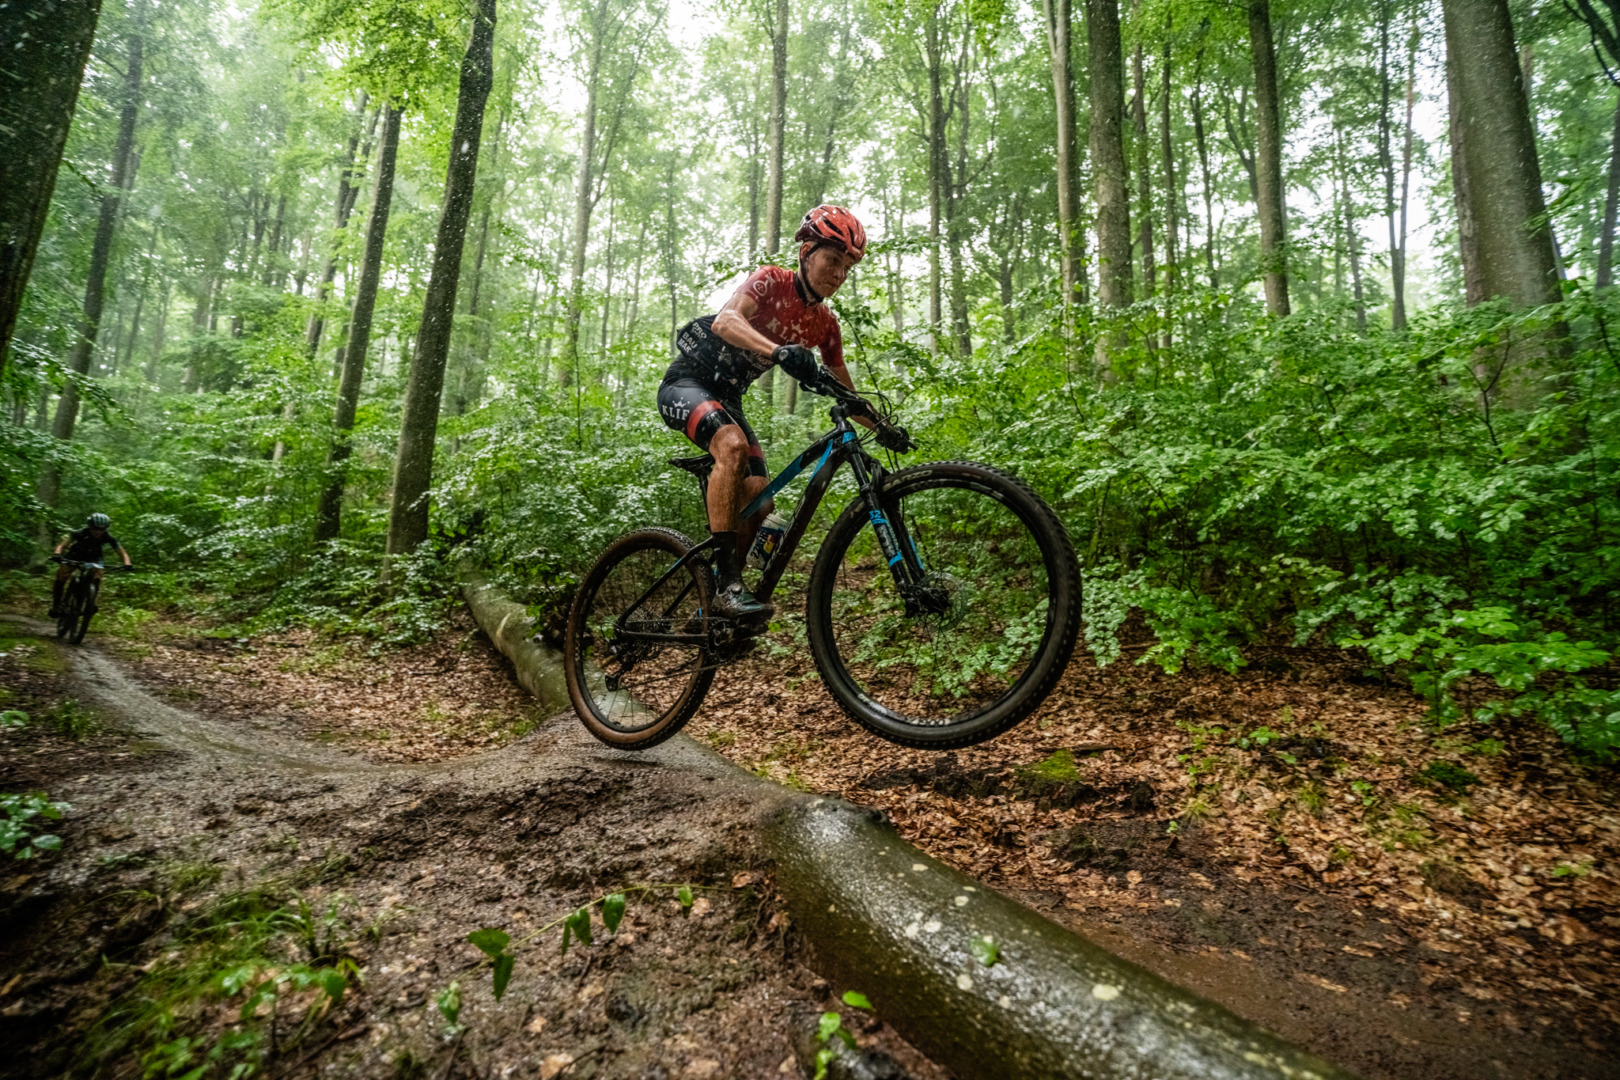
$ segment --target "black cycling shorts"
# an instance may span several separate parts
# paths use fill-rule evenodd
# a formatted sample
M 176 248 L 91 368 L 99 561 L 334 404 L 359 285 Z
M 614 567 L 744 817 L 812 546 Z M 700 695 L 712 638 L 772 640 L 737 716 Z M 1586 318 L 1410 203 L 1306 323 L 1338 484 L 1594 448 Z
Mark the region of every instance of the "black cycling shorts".
M 727 424 L 737 424 L 742 430 L 748 442 L 748 476 L 768 476 L 762 449 L 754 432 L 746 420 L 738 401 L 722 399 L 713 389 L 696 379 L 683 377 L 665 378 L 658 392 L 658 403 L 660 414 L 667 426 L 682 433 L 690 440 L 707 451 L 714 434 Z

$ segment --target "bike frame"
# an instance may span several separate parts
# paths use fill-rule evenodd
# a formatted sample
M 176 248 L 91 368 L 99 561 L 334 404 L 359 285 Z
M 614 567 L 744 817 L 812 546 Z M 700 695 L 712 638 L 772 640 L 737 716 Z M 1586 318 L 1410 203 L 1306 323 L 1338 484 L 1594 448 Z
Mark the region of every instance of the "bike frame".
M 753 592 L 757 599 L 768 602 L 837 472 L 846 461 L 853 469 L 860 495 L 867 500 L 869 520 L 894 579 L 904 595 L 921 583 L 926 573 L 904 523 L 883 498 L 883 479 L 887 471 L 860 447 L 856 430 L 849 424 L 850 408 L 842 402 L 832 405 L 830 415 L 835 427 L 803 451 L 737 515 L 743 521 L 762 512 L 772 499 L 807 468 L 813 469 L 805 494 L 789 522 L 781 544 L 771 558 Z M 707 643 L 705 634 L 661 633 L 626 630 L 625 620 L 686 565 L 718 547 L 714 537 L 688 550 L 617 619 L 619 632 L 634 640 L 688 644 Z M 663 614 L 666 619 L 688 595 L 690 586 L 679 593 Z

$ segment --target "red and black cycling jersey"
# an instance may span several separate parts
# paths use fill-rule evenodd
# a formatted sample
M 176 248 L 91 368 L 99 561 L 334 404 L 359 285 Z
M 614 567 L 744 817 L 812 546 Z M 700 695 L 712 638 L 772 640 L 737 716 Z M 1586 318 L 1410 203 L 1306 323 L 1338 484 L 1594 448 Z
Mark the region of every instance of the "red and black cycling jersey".
M 74 561 L 99 563 L 103 561 L 103 548 L 110 546 L 116 551 L 122 547 L 119 541 L 108 532 L 99 537 L 94 536 L 87 527 L 70 532 L 68 541 L 62 552 L 63 557 Z
M 819 349 L 823 363 L 835 373 L 844 368 L 841 332 L 838 321 L 825 302 L 809 303 L 794 272 L 768 263 L 754 272 L 738 288 L 752 298 L 758 309 L 748 321 L 753 328 L 778 345 L 793 343 Z M 771 356 L 736 347 L 712 332 L 714 316 L 709 314 L 689 323 L 677 334 L 677 356 L 665 375 L 666 380 L 693 379 L 715 390 L 720 397 L 735 398 L 775 363 Z

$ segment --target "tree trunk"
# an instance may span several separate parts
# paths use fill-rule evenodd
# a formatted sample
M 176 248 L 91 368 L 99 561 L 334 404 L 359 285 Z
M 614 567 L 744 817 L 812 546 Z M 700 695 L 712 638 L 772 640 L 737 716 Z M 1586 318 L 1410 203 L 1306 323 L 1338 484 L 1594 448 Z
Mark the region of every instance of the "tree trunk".
M 353 204 L 357 188 L 352 183 L 357 153 L 369 98 L 366 92 L 362 92 L 348 143 L 343 167 L 340 171 L 339 186 L 332 243 L 315 296 L 316 310 L 311 314 L 306 331 L 306 353 L 312 359 L 317 354 L 324 325 L 323 307 L 337 270 L 342 239 Z
M 1342 134 L 1336 131 L 1334 141 L 1335 163 L 1341 194 L 1342 222 L 1345 239 L 1345 246 L 1350 265 L 1353 301 L 1358 332 L 1365 334 L 1367 326 L 1366 310 L 1361 269 L 1359 239 L 1349 179 L 1349 169 L 1344 150 Z
M 939 331 L 943 315 L 941 258 L 941 243 L 945 178 L 943 174 L 947 161 L 946 132 L 946 113 L 941 81 L 942 47 L 937 7 L 931 10 L 925 21 L 924 34 L 925 51 L 929 82 L 928 169 L 929 188 L 930 284 L 930 350 L 939 352 Z
M 142 264 L 140 285 L 122 362 L 115 361 L 115 370 L 126 370 L 132 364 L 138 339 L 141 319 L 150 284 L 151 270 L 160 229 L 160 225 L 154 223 L 145 259 Z
M 1477 228 L 1469 187 L 1469 177 L 1465 162 L 1465 140 L 1461 100 L 1461 78 L 1455 71 L 1458 49 L 1454 41 L 1449 19 L 1446 26 L 1447 48 L 1448 134 L 1455 207 L 1458 229 L 1459 254 L 1463 275 L 1465 301 L 1470 307 L 1487 299 L 1478 243 Z
M 1457 55 L 1449 73 L 1458 82 L 1463 158 L 1469 200 L 1476 224 L 1479 261 L 1485 297 L 1504 297 L 1517 306 L 1533 306 L 1558 300 L 1560 290 L 1528 103 L 1506 0 L 1443 0 L 1447 36 Z
M 4 374 L 11 340 L 42 230 L 47 217 L 64 147 L 99 16 L 101 0 L 30 0 L 0 5 L 0 105 L 0 205 L 0 377 Z
M 346 480 L 346 463 L 351 454 L 350 433 L 353 428 L 362 382 L 377 293 L 397 155 L 402 109 L 390 102 L 383 107 L 381 143 L 373 202 L 370 211 L 364 255 L 344 352 L 338 397 L 334 411 L 335 438 L 329 453 L 327 486 L 322 493 L 316 516 L 315 539 L 318 544 L 340 536 L 342 502 Z
M 1251 57 L 1255 79 L 1258 135 L 1256 150 L 1258 212 L 1260 227 L 1264 284 L 1268 313 L 1281 318 L 1291 314 L 1286 252 L 1287 245 L 1282 164 L 1280 109 L 1275 68 L 1275 56 L 1268 0 L 1249 0 L 1248 14 Z
M 1143 298 L 1150 298 L 1157 293 L 1154 242 L 1152 195 L 1153 190 L 1150 149 L 1146 117 L 1145 76 L 1142 44 L 1138 42 L 1133 53 L 1132 69 L 1134 93 L 1132 103 L 1133 137 L 1136 161 L 1138 242 L 1144 286 Z
M 266 287 L 278 287 L 285 278 L 284 272 L 278 272 L 287 199 L 287 194 L 284 190 L 279 193 L 275 217 L 271 227 L 269 250 L 265 261 L 262 282 Z
M 581 147 L 576 188 L 570 283 L 562 360 L 559 373 L 559 384 L 564 387 L 570 386 L 576 377 L 579 358 L 580 326 L 583 314 L 583 292 L 591 214 L 594 208 L 593 192 L 597 129 L 598 90 L 603 44 L 598 31 L 588 71 Z
M 768 142 L 769 163 L 765 234 L 767 255 L 780 251 L 783 229 L 782 213 L 783 209 L 787 52 L 789 21 L 789 0 L 775 0 L 773 25 L 771 30 L 772 50 L 772 94 L 770 106 Z
M 112 166 L 111 183 L 103 196 L 87 276 L 82 316 L 68 366 L 73 375 L 87 377 L 103 311 L 105 280 L 123 196 L 133 183 L 133 142 L 140 101 L 142 81 L 144 4 L 138 4 L 133 16 L 126 60 L 124 98 Z M 52 434 L 57 440 L 71 442 L 78 414 L 80 385 L 70 377 L 62 387 L 53 421 Z M 41 476 L 40 499 L 47 507 L 54 507 L 59 493 L 60 475 L 56 465 L 48 465 Z
M 154 385 L 158 384 L 160 373 L 160 364 L 165 344 L 166 327 L 171 297 L 169 279 L 163 278 L 159 292 L 159 305 L 156 325 L 154 329 L 153 340 L 146 367 L 146 377 L 148 382 Z
M 1210 286 L 1213 290 L 1219 288 L 1215 251 L 1215 223 L 1213 213 L 1213 185 L 1208 148 L 1203 118 L 1202 84 L 1204 45 L 1201 41 L 1196 61 L 1193 97 L 1193 116 L 1196 147 L 1200 162 L 1203 202 L 1204 206 L 1205 256 Z M 1208 26 L 1207 19 L 1203 29 L 1207 34 Z
M 1071 38 L 1072 25 L 1071 0 L 1042 0 L 1046 28 L 1056 115 L 1056 177 L 1062 289 L 1066 334 L 1073 333 L 1071 306 L 1083 298 L 1083 242 L 1077 219 L 1079 167 Z
M 1133 299 L 1128 173 L 1123 142 L 1124 113 L 1123 60 L 1117 0 L 1086 0 L 1089 29 L 1090 101 L 1091 110 L 1089 146 L 1095 189 L 1099 259 L 1098 296 L 1104 305 L 1117 308 L 1129 305 Z
M 957 355 L 965 358 L 972 355 L 972 343 L 968 315 L 967 282 L 969 270 L 964 253 L 965 227 L 961 210 L 969 184 L 968 167 L 968 143 L 971 119 L 973 25 L 970 16 L 964 23 L 961 59 L 955 75 L 954 97 L 958 116 L 956 156 L 953 169 L 948 159 L 945 175 L 947 240 L 951 258 L 952 277 L 950 285 L 951 314 Z
M 453 128 L 443 210 L 436 238 L 424 311 L 406 387 L 387 542 L 387 554 L 396 556 L 413 550 L 428 537 L 428 504 L 437 426 L 463 248 L 473 200 L 484 109 L 493 83 L 493 45 L 497 0 L 478 0 L 467 52 L 461 65 L 456 119 Z
M 1407 324 L 1405 301 L 1406 255 L 1411 176 L 1414 145 L 1414 112 L 1416 95 L 1415 82 L 1418 51 L 1420 40 L 1417 13 L 1414 9 L 1411 32 L 1409 36 L 1401 183 L 1400 192 L 1398 241 L 1395 254 L 1399 257 L 1392 261 L 1392 328 L 1403 331 Z
M 1596 279 L 1596 285 L 1601 288 L 1612 284 L 1613 253 L 1618 214 L 1620 214 L 1620 96 L 1617 96 L 1614 127 L 1612 136 L 1606 200 Z
M 1160 127 L 1165 189 L 1165 244 L 1166 290 L 1172 293 L 1177 289 L 1178 257 L 1177 245 L 1179 228 L 1178 211 L 1182 195 L 1178 185 L 1171 129 L 1172 65 L 1171 26 L 1167 15 L 1161 78 Z M 1168 327 L 1164 344 L 1168 348 Z

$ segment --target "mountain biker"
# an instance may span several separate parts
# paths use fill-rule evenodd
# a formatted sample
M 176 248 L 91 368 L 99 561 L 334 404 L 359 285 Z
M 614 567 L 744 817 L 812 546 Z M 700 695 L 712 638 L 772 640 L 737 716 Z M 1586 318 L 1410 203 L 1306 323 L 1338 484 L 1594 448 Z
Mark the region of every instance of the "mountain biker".
M 750 543 L 773 504 L 740 523 L 737 514 L 768 485 L 763 451 L 741 408 L 741 397 L 753 380 L 778 365 L 788 377 L 807 383 L 819 374 L 812 348 L 819 349 L 823 364 L 842 385 L 854 389 L 843 359 L 840 325 L 825 301 L 837 291 L 866 251 L 865 227 L 844 207 L 823 204 L 808 211 L 794 237 L 801 244 L 796 272 L 769 263 L 750 274 L 715 315 L 700 317 L 685 325 L 676 336 L 677 354 L 660 386 L 657 403 L 664 422 L 715 457 L 706 499 L 710 532 L 719 543 L 716 561 L 717 592 L 711 608 L 715 614 L 745 622 L 767 619 L 774 607 L 758 602 L 741 582 L 741 567 Z
M 124 568 L 132 568 L 131 559 L 121 543 L 110 534 L 110 518 L 105 514 L 97 512 L 89 515 L 83 529 L 73 531 L 55 548 L 54 556 L 80 562 L 101 563 L 104 547 L 111 546 L 122 557 Z M 73 572 L 71 567 L 64 564 L 59 567 L 53 583 L 53 598 L 48 617 L 58 618 L 65 587 Z M 103 571 L 98 569 L 94 571 L 96 581 L 101 579 Z

